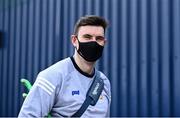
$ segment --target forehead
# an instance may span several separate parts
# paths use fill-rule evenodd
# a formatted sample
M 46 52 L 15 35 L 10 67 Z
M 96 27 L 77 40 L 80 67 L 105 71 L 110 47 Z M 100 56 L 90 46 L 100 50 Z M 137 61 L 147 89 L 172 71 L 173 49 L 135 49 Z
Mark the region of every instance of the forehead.
M 79 30 L 78 34 L 81 35 L 88 34 L 98 36 L 104 36 L 104 30 L 102 26 L 82 26 L 78 28 L 80 29 Z

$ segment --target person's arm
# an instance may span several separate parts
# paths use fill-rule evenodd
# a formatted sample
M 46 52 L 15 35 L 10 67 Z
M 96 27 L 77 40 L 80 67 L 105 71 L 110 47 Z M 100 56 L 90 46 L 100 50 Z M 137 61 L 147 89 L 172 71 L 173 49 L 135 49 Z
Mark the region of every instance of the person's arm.
M 111 98 L 111 86 L 109 81 L 108 79 L 107 86 L 106 90 L 107 88 L 108 100 L 109 100 L 108 109 L 106 116 L 106 117 L 110 117 L 110 112 Z
M 108 110 L 106 114 L 106 117 L 110 117 L 110 108 L 111 102 L 111 98 L 109 98 Z M 110 97 L 111 97 L 111 96 L 110 95 Z
M 24 103 L 23 104 L 19 113 L 18 117 L 42 117 L 47 116 L 51 109 L 52 109 L 54 102 L 56 87 L 55 85 L 54 85 L 46 79 L 42 77 L 37 77 L 36 81 L 35 82 L 30 91 L 25 99 Z

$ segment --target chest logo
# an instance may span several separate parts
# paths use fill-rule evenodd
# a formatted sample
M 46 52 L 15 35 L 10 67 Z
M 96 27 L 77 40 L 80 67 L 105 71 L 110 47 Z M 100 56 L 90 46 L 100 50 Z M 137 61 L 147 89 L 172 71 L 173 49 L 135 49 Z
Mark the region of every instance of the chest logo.
M 80 93 L 80 91 L 78 90 L 76 91 L 72 91 L 72 96 L 77 95 L 81 94 Z

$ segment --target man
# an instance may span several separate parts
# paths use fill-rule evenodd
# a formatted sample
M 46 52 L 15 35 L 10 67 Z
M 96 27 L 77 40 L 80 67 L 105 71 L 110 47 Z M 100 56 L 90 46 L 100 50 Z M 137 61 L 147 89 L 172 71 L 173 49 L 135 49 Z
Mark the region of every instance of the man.
M 110 83 L 106 76 L 95 68 L 95 62 L 102 56 L 103 48 L 106 42 L 105 35 L 105 30 L 107 25 L 106 21 L 102 18 L 97 16 L 86 16 L 81 18 L 76 24 L 74 29 L 74 33 L 71 37 L 71 42 L 75 48 L 75 52 L 73 56 L 60 61 L 39 73 L 35 82 L 33 86 L 25 100 L 19 113 L 19 117 L 25 117 L 29 116 L 34 117 L 39 117 L 47 116 L 49 112 L 54 117 L 68 117 L 72 116 L 79 110 L 86 98 L 86 94 L 92 83 L 95 76 L 100 72 L 100 78 L 103 79 L 104 85 L 103 92 L 102 90 L 100 97 L 94 107 L 90 105 L 82 115 L 82 117 L 89 117 L 98 116 L 102 117 L 109 116 L 111 97 Z

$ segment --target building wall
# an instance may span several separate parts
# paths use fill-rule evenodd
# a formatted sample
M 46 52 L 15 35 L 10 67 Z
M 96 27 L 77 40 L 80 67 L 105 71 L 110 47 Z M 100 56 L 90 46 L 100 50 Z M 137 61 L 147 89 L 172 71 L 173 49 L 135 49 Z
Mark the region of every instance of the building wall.
M 0 0 L 0 46 L 0 116 L 17 116 L 23 101 L 21 94 L 26 90 L 20 83 L 20 78 L 26 78 L 33 83 L 39 71 L 44 69 L 56 62 L 73 54 L 74 50 L 70 41 L 70 35 L 72 34 L 74 24 L 79 17 L 88 14 L 92 14 L 102 16 L 109 20 L 109 25 L 108 30 L 106 34 L 108 41 L 105 48 L 103 57 L 97 62 L 97 68 L 104 72 L 110 80 L 112 89 L 112 93 L 111 116 L 180 116 L 180 89 L 180 16 L 180 0 Z

